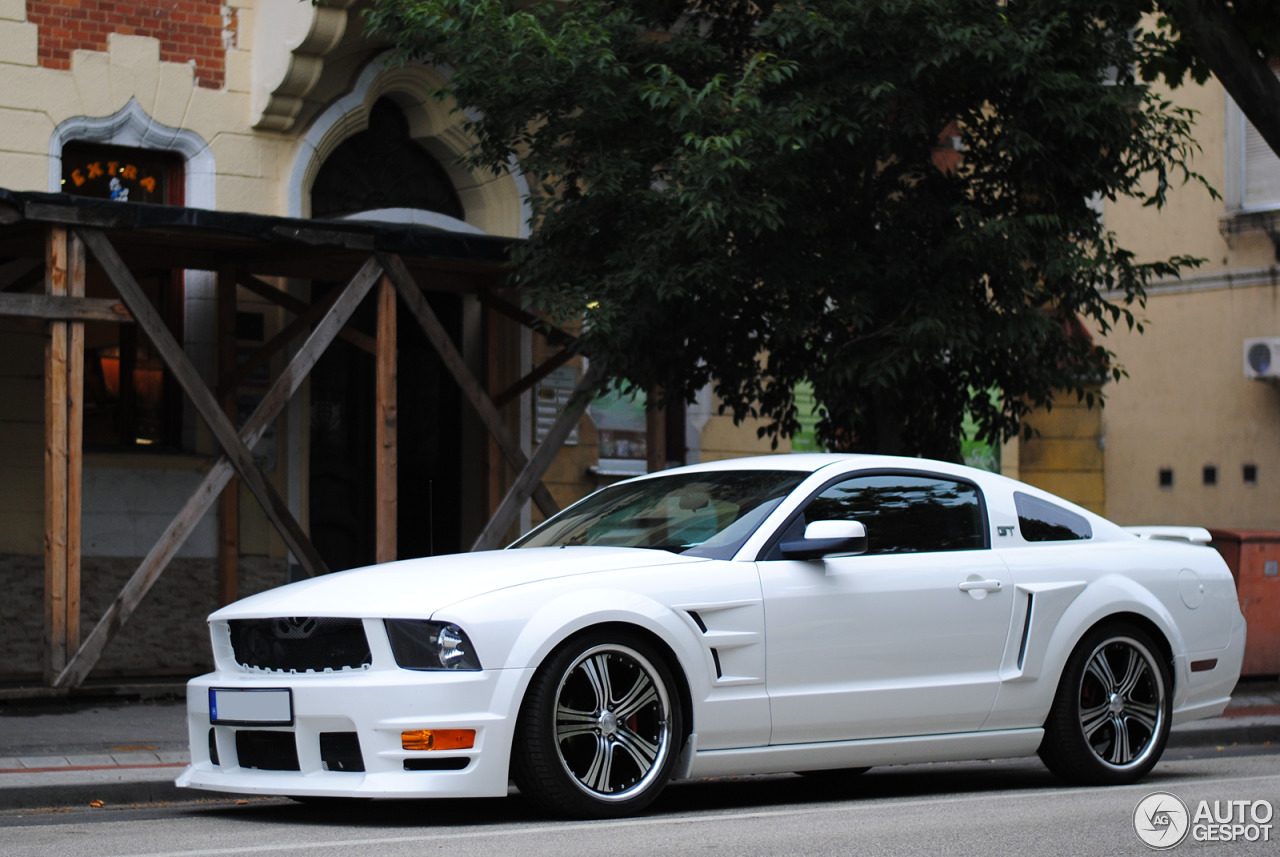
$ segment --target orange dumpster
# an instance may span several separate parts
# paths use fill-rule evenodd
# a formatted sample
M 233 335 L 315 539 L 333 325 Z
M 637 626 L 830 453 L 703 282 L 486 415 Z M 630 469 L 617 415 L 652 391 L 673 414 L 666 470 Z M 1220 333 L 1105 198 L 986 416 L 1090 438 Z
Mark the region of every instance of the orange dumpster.
M 1235 577 L 1240 606 L 1248 625 L 1242 676 L 1272 676 L 1280 674 L 1280 531 L 1210 529 L 1214 546 L 1221 554 Z

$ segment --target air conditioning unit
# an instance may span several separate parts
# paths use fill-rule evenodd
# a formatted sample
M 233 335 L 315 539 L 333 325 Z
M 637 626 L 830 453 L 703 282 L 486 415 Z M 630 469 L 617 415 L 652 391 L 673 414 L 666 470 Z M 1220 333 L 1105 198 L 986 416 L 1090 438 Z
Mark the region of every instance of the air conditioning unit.
M 1280 337 L 1265 337 L 1261 338 L 1248 338 L 1243 341 L 1243 365 L 1245 377 L 1253 379 L 1280 379 Z

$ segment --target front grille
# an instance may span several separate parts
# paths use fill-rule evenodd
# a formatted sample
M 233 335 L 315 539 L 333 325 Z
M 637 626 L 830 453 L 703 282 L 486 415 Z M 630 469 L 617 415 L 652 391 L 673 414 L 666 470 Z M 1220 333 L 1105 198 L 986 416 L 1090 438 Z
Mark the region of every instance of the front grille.
M 237 756 L 240 767 L 263 770 L 280 771 L 300 771 L 294 732 L 256 731 L 238 730 L 235 735 Z
M 282 617 L 266 619 L 229 620 L 230 636 L 236 662 L 246 667 L 277 672 L 300 672 L 366 668 L 371 664 L 371 655 L 362 620 L 357 619 L 314 617 Z

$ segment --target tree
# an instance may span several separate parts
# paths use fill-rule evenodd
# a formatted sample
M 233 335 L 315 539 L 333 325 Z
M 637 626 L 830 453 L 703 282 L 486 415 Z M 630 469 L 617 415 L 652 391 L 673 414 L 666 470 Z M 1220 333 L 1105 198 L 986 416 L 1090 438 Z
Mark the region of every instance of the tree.
M 519 252 L 515 277 L 528 303 L 555 317 L 584 318 L 583 352 L 606 363 L 616 383 L 690 399 L 708 381 L 736 419 L 761 414 L 774 437 L 796 430 L 795 384 L 808 380 L 820 405 L 819 437 L 834 448 L 958 457 L 961 420 L 967 410 L 988 440 L 1012 437 L 1026 414 L 1064 391 L 1093 400 L 1099 382 L 1123 373 L 1084 330 L 1134 324 L 1146 283 L 1196 264 L 1185 256 L 1139 263 L 1099 222 L 1097 200 L 1129 195 L 1159 206 L 1173 180 L 1200 179 L 1186 167 L 1194 148 L 1191 114 L 1154 95 L 1135 75 L 1138 62 L 1176 45 L 1168 28 L 1143 31 L 1136 0 L 1096 0 L 1085 15 L 1075 0 L 835 0 L 801 3 L 742 0 L 587 0 L 529 5 L 488 0 L 377 0 L 369 24 L 395 39 L 402 58 L 447 64 L 454 72 L 446 95 L 473 109 L 474 163 L 505 171 L 514 152 L 531 185 L 535 232 Z

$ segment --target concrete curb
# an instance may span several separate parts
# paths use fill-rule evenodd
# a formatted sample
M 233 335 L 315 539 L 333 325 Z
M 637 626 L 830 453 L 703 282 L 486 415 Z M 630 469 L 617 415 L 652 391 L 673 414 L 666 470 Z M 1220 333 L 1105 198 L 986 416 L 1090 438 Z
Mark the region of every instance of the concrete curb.
M 0 774 L 0 810 L 37 810 L 76 806 L 89 807 L 99 802 L 105 806 L 158 803 L 191 800 L 197 793 L 177 788 L 173 781 L 182 769 L 182 765 L 157 768 L 120 768 L 91 770 L 77 769 Z
M 234 799 L 238 796 L 177 788 L 173 781 L 182 771 L 184 763 L 169 761 L 154 764 L 73 766 L 63 757 L 23 758 L 24 768 L 0 768 L 0 811 L 40 811 L 58 808 L 91 806 L 118 807 L 127 805 L 184 802 L 214 799 Z M 1175 749 L 1269 744 L 1280 737 L 1280 717 L 1274 716 L 1217 718 L 1181 725 L 1171 732 L 1168 748 Z

